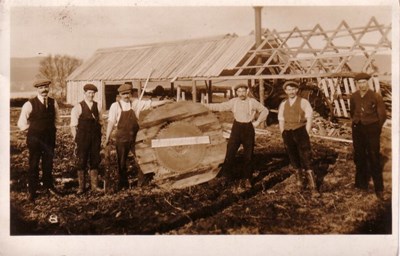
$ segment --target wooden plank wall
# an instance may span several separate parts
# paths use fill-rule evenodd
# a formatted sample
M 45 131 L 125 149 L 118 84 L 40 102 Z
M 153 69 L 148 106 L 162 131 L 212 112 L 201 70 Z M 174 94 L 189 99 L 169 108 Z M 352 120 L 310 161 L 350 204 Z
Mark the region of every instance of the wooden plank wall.
M 333 106 L 334 112 L 334 116 L 341 117 L 350 118 L 350 97 L 352 93 L 356 91 L 356 87 L 355 82 L 353 78 L 342 78 L 340 83 L 339 78 L 320 78 L 318 85 L 324 94 L 329 100 Z M 371 90 L 375 91 L 380 93 L 380 85 L 379 78 L 373 76 L 368 82 Z
M 103 86 L 101 81 L 68 81 L 67 84 L 67 103 L 73 105 L 74 105 L 83 100 L 84 96 L 84 93 L 83 89 L 84 85 L 90 83 L 95 85 L 98 89 L 98 91 L 95 96 L 94 100 L 98 102 L 99 106 L 99 110 L 100 109 L 102 108 L 103 96 Z

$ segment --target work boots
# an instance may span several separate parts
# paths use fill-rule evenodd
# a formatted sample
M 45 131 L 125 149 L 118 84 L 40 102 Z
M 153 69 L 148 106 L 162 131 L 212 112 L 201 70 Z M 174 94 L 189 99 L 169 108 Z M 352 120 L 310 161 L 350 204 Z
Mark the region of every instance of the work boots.
M 308 185 L 309 190 L 310 190 L 313 195 L 316 194 L 314 195 L 318 194 L 316 183 L 315 177 L 313 171 L 311 170 L 307 170 L 306 173 L 306 177 Z
M 79 195 L 83 194 L 85 191 L 85 172 L 83 170 L 79 170 L 77 173 L 78 179 L 78 183 L 79 185 L 77 193 Z
M 304 169 L 297 169 L 295 173 L 296 183 L 297 187 L 301 190 L 303 190 L 305 189 L 307 185 Z
M 93 170 L 89 170 L 90 178 L 91 190 L 94 192 L 103 192 L 103 190 L 97 186 L 98 182 L 98 171 L 94 169 Z

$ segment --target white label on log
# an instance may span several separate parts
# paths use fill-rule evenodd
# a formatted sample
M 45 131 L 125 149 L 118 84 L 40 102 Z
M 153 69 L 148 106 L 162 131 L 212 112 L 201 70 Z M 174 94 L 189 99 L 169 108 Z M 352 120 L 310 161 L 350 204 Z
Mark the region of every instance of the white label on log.
M 153 139 L 151 142 L 151 147 L 154 148 L 164 147 L 179 146 L 191 145 L 202 144 L 210 144 L 210 140 L 209 136 L 195 136 L 193 137 L 189 137 L 173 138 L 157 139 Z

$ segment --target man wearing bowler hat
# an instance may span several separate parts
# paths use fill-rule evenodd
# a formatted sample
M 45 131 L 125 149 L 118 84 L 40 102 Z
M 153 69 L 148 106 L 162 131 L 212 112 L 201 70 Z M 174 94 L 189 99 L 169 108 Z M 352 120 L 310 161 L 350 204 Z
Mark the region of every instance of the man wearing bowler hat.
M 295 172 L 297 186 L 302 190 L 306 188 L 310 189 L 313 194 L 317 195 L 316 183 L 311 161 L 312 155 L 311 146 L 309 136 L 312 125 L 313 111 L 309 101 L 297 95 L 299 90 L 299 84 L 295 81 L 286 81 L 283 86 L 283 88 L 288 98 L 280 104 L 278 111 L 278 116 L 279 126 L 287 153 L 288 153 L 292 167 L 296 169 L 296 174 Z
M 362 191 L 367 191 L 369 182 L 371 175 L 373 181 L 376 195 L 380 200 L 384 199 L 383 194 L 383 183 L 382 172 L 380 162 L 380 136 L 382 127 L 386 119 L 386 112 L 384 103 L 381 95 L 373 91 L 369 87 L 368 81 L 371 76 L 365 73 L 360 73 L 355 76 L 357 91 L 352 94 L 350 100 L 350 113 L 352 121 L 352 134 L 354 153 L 354 161 L 356 166 L 355 187 Z
M 105 146 L 108 145 L 111 134 L 116 125 L 116 132 L 115 136 L 119 177 L 119 183 L 118 185 L 119 189 L 128 188 L 127 170 L 127 166 L 126 162 L 130 151 L 135 152 L 134 149 L 137 133 L 139 129 L 138 118 L 141 111 L 148 109 L 152 107 L 166 103 L 166 101 L 153 102 L 150 100 L 140 100 L 135 97 L 132 97 L 134 90 L 131 84 L 124 83 L 118 89 L 119 99 L 110 106 L 105 142 Z
M 54 187 L 52 174 L 54 153 L 56 137 L 56 122 L 59 122 L 58 107 L 57 102 L 52 98 L 48 97 L 50 80 L 46 79 L 40 79 L 42 80 L 35 81 L 33 85 L 37 90 L 37 96 L 31 99 L 24 104 L 22 108 L 18 122 L 18 126 L 21 131 L 27 130 L 27 145 L 29 152 L 29 190 L 29 200 L 34 202 L 37 197 L 37 191 L 39 180 L 39 163 L 41 159 L 42 178 L 43 186 L 49 194 L 57 196 L 61 194 Z
M 83 194 L 86 188 L 85 183 L 86 177 L 85 173 L 88 168 L 90 180 L 91 190 L 95 192 L 99 192 L 102 190 L 98 186 L 98 169 L 100 162 L 101 138 L 101 114 L 96 101 L 94 101 L 94 96 L 98 90 L 96 86 L 92 84 L 87 84 L 83 86 L 84 94 L 84 99 L 73 108 L 71 112 L 71 121 L 70 125 L 73 138 L 76 143 L 78 162 L 78 169 L 77 173 L 79 186 L 77 194 Z

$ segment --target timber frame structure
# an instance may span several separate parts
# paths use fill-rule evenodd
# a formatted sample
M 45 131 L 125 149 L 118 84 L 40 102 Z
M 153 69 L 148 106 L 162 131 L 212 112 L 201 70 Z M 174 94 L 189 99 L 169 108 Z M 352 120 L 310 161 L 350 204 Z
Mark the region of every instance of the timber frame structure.
M 146 80 L 153 82 L 161 81 L 168 82 L 173 89 L 175 83 L 184 82 L 191 82 L 192 100 L 198 99 L 196 92 L 200 86 L 205 84 L 211 101 L 213 81 L 247 81 L 250 86 L 266 83 L 278 86 L 283 80 L 296 79 L 318 86 L 335 105 L 335 116 L 346 116 L 348 107 L 345 99 L 335 101 L 338 95 L 348 95 L 355 90 L 353 78 L 355 72 L 365 72 L 370 74 L 374 77 L 369 81 L 371 88 L 380 91 L 379 80 L 391 74 L 381 74 L 375 62 L 376 55 L 391 55 L 391 24 L 385 25 L 380 23 L 372 16 L 365 26 L 357 27 L 352 27 L 344 20 L 334 30 L 325 30 L 318 24 L 311 29 L 303 30 L 296 27 L 290 31 L 279 32 L 275 30 L 265 29 L 262 35 L 261 43 L 256 45 L 254 36 L 239 37 L 235 35 L 225 35 L 221 37 L 210 38 L 125 47 L 102 49 L 98 50 L 94 55 L 67 78 L 67 103 L 76 104 L 83 96 L 82 88 L 84 84 L 89 82 L 95 84 L 102 93 L 97 100 L 105 109 L 106 103 L 104 89 L 126 82 L 142 86 Z M 352 62 L 355 58 L 362 65 L 362 69 L 352 70 Z M 264 86 L 260 86 L 260 95 L 262 94 Z M 260 101 L 265 100 L 260 96 Z
M 343 20 L 336 29 L 325 31 L 318 23 L 312 30 L 301 30 L 296 27 L 291 31 L 287 32 L 281 32 L 266 30 L 264 34 L 264 39 L 259 47 L 250 51 L 245 58 L 235 69 L 234 75 L 230 77 L 221 77 L 228 78 L 234 78 L 265 79 L 288 79 L 331 76 L 333 74 L 343 72 L 352 72 L 348 64 L 355 55 L 364 56 L 364 63 L 361 71 L 378 75 L 376 68 L 373 63 L 375 55 L 383 52 L 390 53 L 392 45 L 389 38 L 391 30 L 391 25 L 386 26 L 378 23 L 373 16 L 365 27 L 360 27 L 352 28 Z M 372 36 L 376 39 L 376 43 L 364 43 L 362 40 Z M 262 57 L 262 62 L 261 66 L 256 64 L 257 57 Z M 289 46 L 296 40 L 299 46 Z M 320 44 L 319 48 L 314 44 Z
M 332 106 L 334 111 L 333 115 L 339 117 L 349 117 L 350 104 L 349 99 L 350 94 L 356 90 L 353 78 L 356 72 L 366 72 L 373 76 L 369 83 L 371 89 L 380 93 L 380 84 L 379 79 L 388 77 L 388 74 L 379 73 L 379 68 L 375 65 L 374 61 L 377 54 L 391 54 L 392 43 L 390 38 L 391 26 L 379 24 L 375 17 L 371 17 L 366 26 L 351 28 L 346 21 L 342 21 L 335 30 L 325 30 L 318 24 L 309 30 L 302 30 L 297 27 L 290 31 L 282 32 L 266 29 L 263 35 L 263 39 L 260 45 L 248 52 L 244 59 L 232 70 L 225 70 L 223 74 L 230 75 L 210 78 L 208 85 L 211 85 L 211 80 L 228 79 L 239 80 L 247 79 L 254 86 L 257 79 L 259 84 L 263 84 L 264 80 L 270 80 L 270 84 L 277 84 L 276 80 L 295 80 L 306 81 L 319 87 Z M 362 65 L 361 70 L 353 71 L 349 63 L 356 56 L 361 59 Z M 266 98 L 259 97 L 261 102 Z M 260 95 L 264 93 L 260 89 Z

